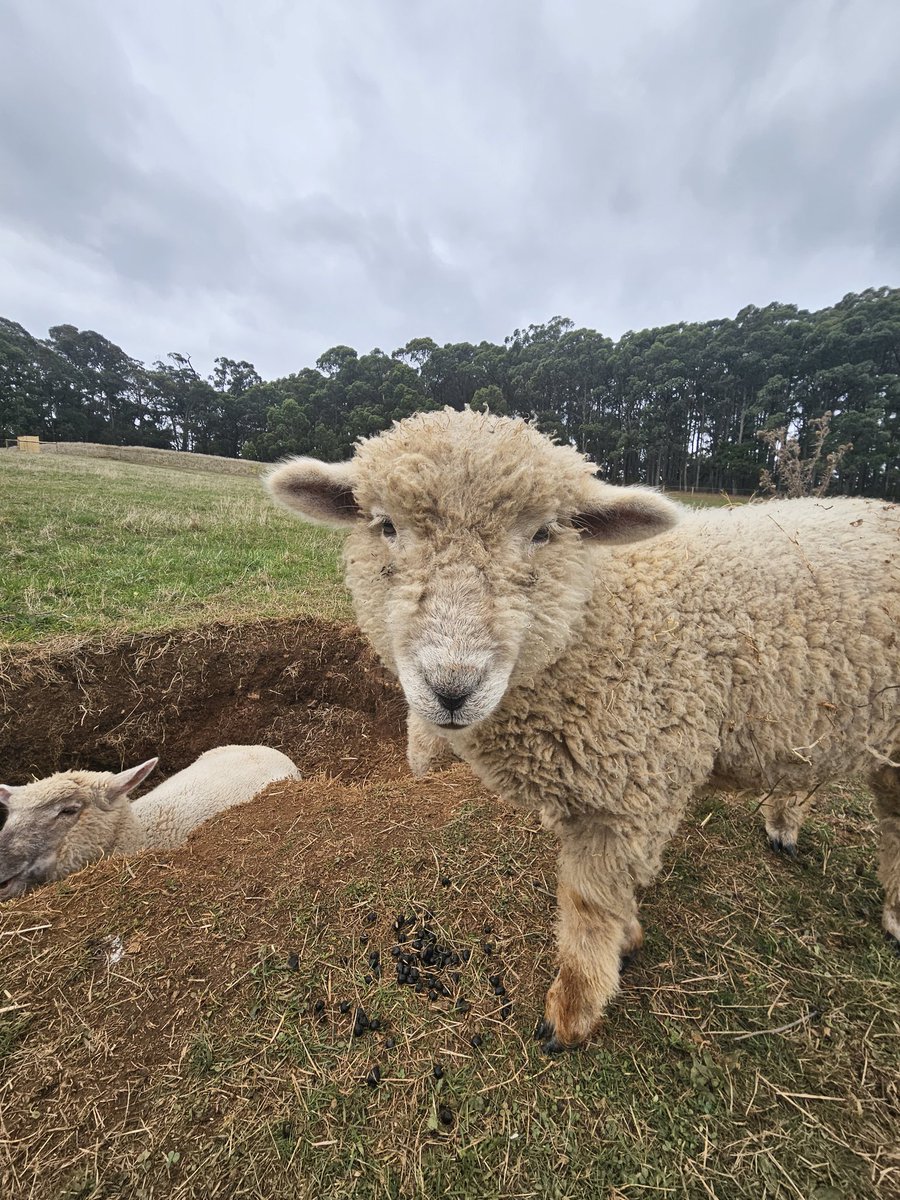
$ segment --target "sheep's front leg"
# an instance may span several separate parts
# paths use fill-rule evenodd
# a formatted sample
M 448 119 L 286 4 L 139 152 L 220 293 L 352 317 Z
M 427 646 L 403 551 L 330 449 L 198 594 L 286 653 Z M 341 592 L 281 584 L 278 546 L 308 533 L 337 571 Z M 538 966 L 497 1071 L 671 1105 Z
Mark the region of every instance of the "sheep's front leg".
M 634 892 L 634 854 L 625 837 L 608 826 L 580 821 L 555 825 L 561 840 L 558 885 L 558 974 L 548 993 L 546 1005 L 546 1031 L 551 1040 L 564 1045 L 578 1045 L 587 1039 L 599 1024 L 606 1007 L 618 989 L 621 962 L 639 948 L 642 938 Z
M 446 739 L 435 733 L 434 729 L 410 708 L 407 719 L 407 760 L 413 775 L 418 779 L 427 775 L 436 761 L 441 758 L 447 749 Z
M 430 772 L 445 767 L 455 760 L 456 756 L 446 737 L 436 732 L 434 727 L 426 722 L 413 711 L 409 710 L 407 721 L 407 760 L 413 775 L 417 778 L 422 778 Z

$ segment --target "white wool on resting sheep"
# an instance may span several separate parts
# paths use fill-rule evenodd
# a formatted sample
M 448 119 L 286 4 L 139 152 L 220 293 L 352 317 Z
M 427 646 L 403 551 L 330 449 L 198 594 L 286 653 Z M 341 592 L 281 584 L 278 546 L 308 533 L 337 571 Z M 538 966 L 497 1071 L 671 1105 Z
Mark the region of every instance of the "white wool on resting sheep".
M 285 778 L 300 778 L 294 763 L 280 751 L 266 746 L 223 746 L 206 751 L 193 764 L 169 778 L 146 795 L 133 802 L 132 810 L 143 830 L 146 847 L 164 849 L 180 846 L 195 827 L 215 815 L 250 799 L 269 784 Z
M 20 786 L 0 785 L 0 902 L 44 883 L 59 879 L 103 857 L 115 854 L 131 854 L 147 848 L 168 849 L 180 845 L 199 824 L 232 807 L 250 800 L 268 785 L 281 779 L 300 777 L 295 764 L 281 752 L 266 746 L 222 746 L 203 753 L 198 760 L 137 801 L 130 802 L 127 795 L 146 778 L 158 762 L 156 758 L 119 773 L 71 770 Z
M 420 772 L 442 739 L 496 792 L 540 817 L 560 838 L 558 901 L 559 973 L 547 997 L 546 1018 L 559 1041 L 577 1044 L 592 1032 L 619 986 L 619 958 L 641 943 L 637 894 L 657 877 L 662 854 L 693 795 L 717 780 L 768 795 L 766 819 L 773 844 L 792 850 L 807 796 L 828 779 L 862 773 L 873 789 L 881 836 L 879 875 L 885 890 L 884 929 L 900 937 L 900 509 L 875 500 L 797 500 L 714 510 L 686 510 L 648 489 L 608 486 L 575 448 L 553 443 L 524 421 L 448 409 L 402 420 L 384 434 L 359 443 L 353 461 L 335 465 L 302 458 L 277 467 L 267 482 L 274 498 L 307 519 L 349 528 L 344 561 L 358 620 L 386 665 L 397 674 L 411 708 L 409 761 Z

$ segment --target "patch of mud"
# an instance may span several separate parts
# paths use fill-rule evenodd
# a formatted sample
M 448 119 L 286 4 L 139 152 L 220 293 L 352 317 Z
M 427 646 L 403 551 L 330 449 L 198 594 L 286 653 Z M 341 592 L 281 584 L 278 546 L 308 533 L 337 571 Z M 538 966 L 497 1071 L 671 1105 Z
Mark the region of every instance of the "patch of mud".
M 325 773 L 348 781 L 372 777 L 391 778 L 402 770 L 404 702 L 398 689 L 354 626 L 303 618 L 236 624 L 215 623 L 195 630 L 86 640 L 66 648 L 8 650 L 0 662 L 0 777 L 11 784 L 72 767 L 119 770 L 121 765 L 160 755 L 162 771 L 154 780 L 185 767 L 207 748 L 228 743 L 271 744 L 289 755 L 305 774 Z

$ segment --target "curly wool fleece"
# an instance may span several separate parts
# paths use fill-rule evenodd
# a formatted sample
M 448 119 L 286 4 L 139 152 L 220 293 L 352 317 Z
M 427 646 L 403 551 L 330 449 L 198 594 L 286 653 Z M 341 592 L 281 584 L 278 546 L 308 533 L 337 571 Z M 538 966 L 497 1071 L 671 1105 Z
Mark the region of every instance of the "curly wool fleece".
M 612 487 L 595 479 L 593 466 L 571 447 L 554 444 L 522 420 L 446 410 L 414 417 L 359 445 L 353 461 L 337 465 L 297 458 L 277 468 L 268 480 L 273 496 L 305 518 L 350 527 L 345 554 L 347 577 L 361 626 L 403 685 L 422 744 L 440 734 L 491 788 L 522 808 L 538 811 L 559 837 L 559 973 L 549 993 L 546 1015 L 560 1041 L 578 1043 L 591 1033 L 618 987 L 620 956 L 641 943 L 635 890 L 650 884 L 691 796 L 713 780 L 768 793 L 767 826 L 775 844 L 793 849 L 807 795 L 830 777 L 863 773 L 875 792 L 881 835 L 880 876 L 886 892 L 884 928 L 900 936 L 900 556 L 900 507 L 869 500 L 799 500 L 712 510 L 683 510 L 651 490 Z

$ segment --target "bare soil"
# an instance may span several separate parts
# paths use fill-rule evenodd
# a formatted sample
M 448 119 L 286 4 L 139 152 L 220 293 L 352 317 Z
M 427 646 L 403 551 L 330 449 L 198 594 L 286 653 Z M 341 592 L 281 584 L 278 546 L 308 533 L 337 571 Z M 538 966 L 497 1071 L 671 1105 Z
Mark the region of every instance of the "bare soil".
M 119 1136 L 136 1121 L 153 1121 L 150 1081 L 180 1074 L 186 1049 L 185 1033 L 197 1029 L 228 996 L 240 997 L 263 945 L 283 969 L 291 954 L 303 955 L 305 923 L 347 919 L 350 943 L 363 917 L 346 898 L 362 880 L 375 881 L 405 862 L 409 875 L 437 888 L 428 842 L 480 789 L 463 765 L 423 784 L 412 781 L 406 768 L 402 696 L 354 627 L 302 619 L 210 626 L 196 630 L 74 643 L 7 654 L 0 667 L 0 776 L 13 783 L 75 765 L 109 770 L 159 753 L 165 775 L 180 769 L 210 746 L 234 742 L 273 744 L 292 757 L 307 778 L 275 784 L 254 801 L 202 826 L 179 851 L 104 861 L 4 906 L 0 919 L 0 1009 L 6 1017 L 7 1052 L 25 1044 L 0 1091 L 0 1112 L 14 1087 L 15 1101 L 0 1118 L 0 1143 L 24 1147 L 0 1173 L 17 1196 L 34 1168 L 50 1194 L 64 1183 L 94 1137 Z M 35 1115 L 49 1108 L 58 1116 L 48 1152 L 30 1157 Z
M 395 773 L 402 759 L 401 737 L 404 708 L 401 694 L 354 626 L 303 618 L 234 624 L 216 623 L 192 630 L 101 639 L 6 651 L 0 658 L 0 779 L 15 784 L 65 768 L 115 769 L 159 754 L 162 775 L 180 770 L 209 747 L 232 743 L 269 743 L 289 754 L 306 775 L 321 772 L 348 780 Z

